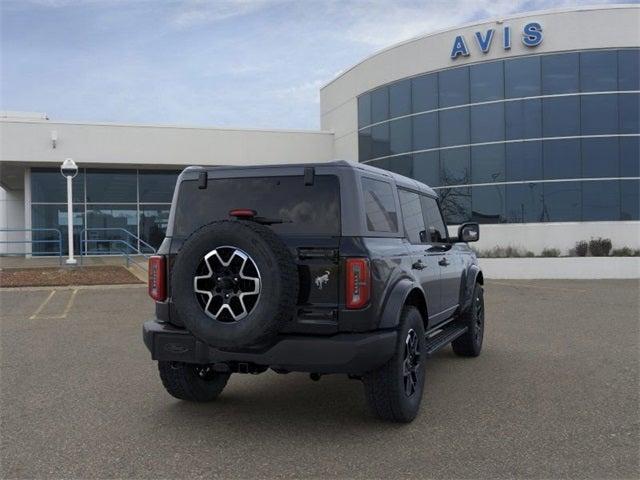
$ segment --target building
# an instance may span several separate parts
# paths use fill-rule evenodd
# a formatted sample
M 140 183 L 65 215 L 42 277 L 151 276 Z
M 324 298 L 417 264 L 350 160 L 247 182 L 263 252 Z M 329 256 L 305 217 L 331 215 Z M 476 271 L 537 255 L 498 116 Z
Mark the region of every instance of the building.
M 12 227 L 65 227 L 64 186 L 56 166 L 69 155 L 83 168 L 75 181 L 78 237 L 83 226 L 125 228 L 155 246 L 161 237 L 175 176 L 180 167 L 189 164 L 243 164 L 318 161 L 340 158 L 363 162 L 412 177 L 433 186 L 441 196 L 443 212 L 451 226 L 468 220 L 483 223 L 480 248 L 514 245 L 539 253 L 545 246 L 569 250 L 576 241 L 601 236 L 611 238 L 616 246 L 640 247 L 640 28 L 640 7 L 634 4 L 528 13 L 421 36 L 380 51 L 341 74 L 321 89 L 321 132 L 269 131 L 147 126 L 83 124 L 51 121 L 40 117 L 2 119 L 0 184 L 4 187 L 4 222 Z M 33 247 L 44 251 L 51 245 L 41 244 Z

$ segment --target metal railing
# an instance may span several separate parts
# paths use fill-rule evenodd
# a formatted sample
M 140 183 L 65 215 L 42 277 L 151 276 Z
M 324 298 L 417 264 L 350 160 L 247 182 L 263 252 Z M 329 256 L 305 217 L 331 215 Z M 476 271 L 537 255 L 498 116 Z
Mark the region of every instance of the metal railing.
M 46 254 L 57 255 L 59 258 L 59 263 L 62 264 L 63 251 L 62 242 L 62 235 L 59 229 L 49 228 L 38 228 L 34 229 L 0 229 L 0 234 L 5 233 L 18 232 L 29 233 L 50 232 L 55 233 L 57 237 L 56 239 L 51 239 L 47 238 L 43 239 L 33 239 L 33 238 L 21 240 L 0 240 L 0 244 L 31 244 L 31 252 L 0 252 L 0 255 L 22 255 L 35 254 L 39 256 L 42 254 Z M 57 244 L 57 251 L 49 252 L 33 252 L 33 244 Z
M 142 255 L 145 259 L 156 253 L 156 249 L 152 246 L 137 236 L 126 229 L 117 227 L 110 228 L 84 228 L 80 234 L 80 262 L 83 263 L 83 257 L 90 255 L 105 255 L 105 250 L 89 250 L 88 245 L 92 243 L 97 244 L 109 244 L 109 254 L 114 255 L 122 255 L 125 259 L 127 267 L 133 264 L 145 270 L 147 269 L 147 264 L 136 261 L 134 257 Z M 118 232 L 126 238 L 88 238 L 89 232 Z M 142 251 L 146 248 L 147 252 Z

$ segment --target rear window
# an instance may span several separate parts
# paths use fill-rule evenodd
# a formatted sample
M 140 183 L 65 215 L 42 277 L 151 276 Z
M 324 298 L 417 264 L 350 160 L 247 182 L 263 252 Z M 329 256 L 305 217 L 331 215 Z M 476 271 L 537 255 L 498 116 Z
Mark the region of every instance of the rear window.
M 284 223 L 276 223 L 269 226 L 278 234 L 328 235 L 333 236 L 340 236 L 340 191 L 338 178 L 333 175 L 316 175 L 313 184 L 305 186 L 303 176 L 257 177 L 218 179 L 209 179 L 207 189 L 199 189 L 197 180 L 181 182 L 175 216 L 174 236 L 187 236 L 196 229 L 215 220 L 229 219 L 229 210 L 244 208 L 255 210 L 258 216 L 273 219 L 281 219 Z

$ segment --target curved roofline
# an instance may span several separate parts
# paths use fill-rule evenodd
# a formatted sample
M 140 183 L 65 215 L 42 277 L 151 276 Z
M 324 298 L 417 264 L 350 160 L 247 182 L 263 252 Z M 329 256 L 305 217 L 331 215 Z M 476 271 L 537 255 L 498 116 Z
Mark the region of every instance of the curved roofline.
M 321 86 L 320 90 L 324 89 L 364 63 L 381 54 L 411 43 L 430 37 L 445 33 L 450 32 L 488 23 L 503 22 L 508 20 L 540 15 L 546 15 L 577 12 L 584 11 L 622 9 L 627 8 L 640 9 L 640 4 L 624 3 L 618 4 L 603 4 L 584 6 L 539 10 L 519 13 L 503 17 L 492 17 L 477 21 L 471 22 L 454 27 L 450 27 L 422 34 L 381 49 L 364 58 Z

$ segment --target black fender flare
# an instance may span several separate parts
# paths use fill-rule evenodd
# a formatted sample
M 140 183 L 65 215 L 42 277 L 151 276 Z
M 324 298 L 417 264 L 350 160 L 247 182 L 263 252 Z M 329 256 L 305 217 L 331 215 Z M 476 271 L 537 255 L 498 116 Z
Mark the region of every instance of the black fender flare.
M 463 276 L 463 279 L 461 287 L 461 311 L 464 311 L 470 307 L 472 299 L 475 284 L 478 280 L 483 285 L 483 275 L 479 266 L 474 264 L 470 266 Z
M 384 329 L 395 328 L 398 326 L 402 309 L 410 293 L 418 289 L 424 301 L 425 309 L 423 313 L 426 324 L 426 297 L 422 288 L 418 283 L 408 278 L 402 278 L 393 286 L 387 298 L 383 307 L 379 328 Z

